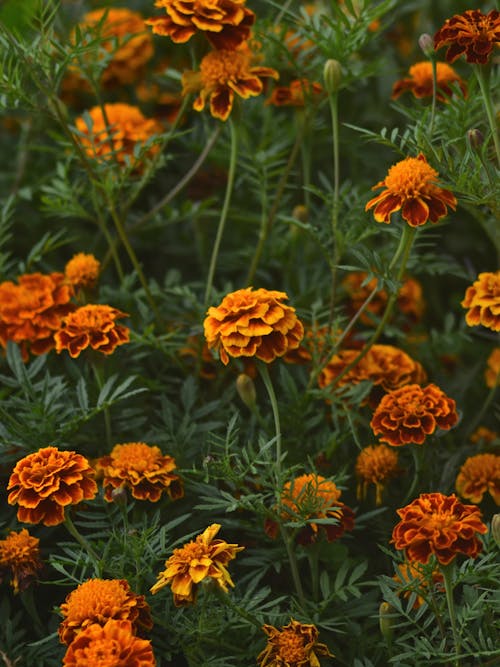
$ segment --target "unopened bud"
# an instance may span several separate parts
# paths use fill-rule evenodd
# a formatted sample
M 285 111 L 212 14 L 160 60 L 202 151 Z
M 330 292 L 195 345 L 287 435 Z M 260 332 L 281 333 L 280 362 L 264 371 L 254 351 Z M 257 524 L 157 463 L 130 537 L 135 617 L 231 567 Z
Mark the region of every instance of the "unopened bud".
M 334 59 L 328 59 L 324 66 L 323 75 L 326 91 L 330 94 L 336 93 L 339 89 L 342 78 L 342 68 L 340 62 Z
M 480 130 L 476 128 L 472 128 L 467 131 L 467 136 L 470 146 L 474 151 L 481 147 L 484 142 L 484 136 Z
M 303 205 L 300 204 L 295 206 L 292 212 L 292 217 L 298 220 L 299 222 L 306 223 L 308 220 L 309 215 L 308 214 L 308 209 Z
M 497 545 L 500 547 L 500 514 L 498 513 L 493 516 L 491 522 L 491 526 L 490 530 L 491 534 Z
M 125 489 L 122 485 L 121 487 L 114 488 L 111 493 L 111 497 L 113 502 L 119 505 L 125 505 L 127 502 L 127 494 Z
M 433 39 L 430 34 L 426 33 L 422 33 L 418 39 L 418 43 L 421 49 L 425 55 L 429 58 L 433 57 L 435 52 L 434 49 L 434 44 Z
M 239 395 L 244 404 L 251 410 L 255 407 L 256 401 L 256 391 L 254 383 L 251 377 L 244 373 L 238 375 L 236 382 L 236 388 Z
M 380 604 L 379 609 L 379 624 L 380 630 L 384 638 L 389 645 L 392 640 L 393 634 L 394 618 L 393 620 L 394 611 L 393 607 L 389 603 L 384 601 Z

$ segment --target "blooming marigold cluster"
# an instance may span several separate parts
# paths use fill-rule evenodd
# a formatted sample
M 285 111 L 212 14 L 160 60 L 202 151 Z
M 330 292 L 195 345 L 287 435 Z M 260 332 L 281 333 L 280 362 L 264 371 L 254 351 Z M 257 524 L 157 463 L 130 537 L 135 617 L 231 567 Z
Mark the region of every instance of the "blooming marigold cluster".
M 60 450 L 55 447 L 44 447 L 18 461 L 10 477 L 7 488 L 10 492 L 8 496 L 8 504 L 18 505 L 17 517 L 20 522 L 36 524 L 41 523 L 47 526 L 58 525 L 64 521 L 65 508 L 94 498 L 97 492 L 97 485 L 94 478 L 94 471 L 85 457 L 73 451 Z
M 406 562 L 398 565 L 397 572 L 393 577 L 394 581 L 401 585 L 402 590 L 398 592 L 405 598 L 409 598 L 413 592 L 418 593 L 412 609 L 418 609 L 425 601 L 423 596 L 426 590 L 432 586 L 436 588 L 442 584 L 443 580 L 443 576 L 439 569 L 435 569 L 428 575 L 420 562 Z
M 444 46 L 448 47 L 445 57 L 447 61 L 451 63 L 464 54 L 467 62 L 472 63 L 487 64 L 493 51 L 500 44 L 500 12 L 492 9 L 488 14 L 484 14 L 477 8 L 476 10 L 468 10 L 445 21 L 444 25 L 437 31 L 434 37 L 434 47 L 436 51 Z
M 401 210 L 402 218 L 412 227 L 417 227 L 423 225 L 429 220 L 434 224 L 441 218 L 447 215 L 447 207 L 456 209 L 457 201 L 452 192 L 437 185 L 438 173 L 428 163 L 424 155 L 420 153 L 417 157 L 408 157 L 392 166 L 389 170 L 384 180 L 376 184 L 372 189 L 385 188 L 382 192 L 367 203 L 365 207 L 366 211 L 374 207 L 374 217 L 377 222 L 390 223 L 391 215 L 395 212 Z
M 295 309 L 282 302 L 288 298 L 286 293 L 262 288 L 254 290 L 251 286 L 226 295 L 218 307 L 209 307 L 204 323 L 204 333 L 209 348 L 218 350 L 222 362 L 227 365 L 230 357 L 255 357 L 267 363 L 298 347 L 304 333 L 303 325 L 295 314 Z
M 308 103 L 317 101 L 323 93 L 323 87 L 317 82 L 311 82 L 307 79 L 297 79 L 290 82 L 289 86 L 283 86 L 275 87 L 265 105 L 303 107 Z
M 456 489 L 460 496 L 476 504 L 480 503 L 486 493 L 490 494 L 497 506 L 500 505 L 500 456 L 492 453 L 483 453 L 468 458 L 461 467 L 455 483 Z
M 415 98 L 421 98 L 432 97 L 433 93 L 433 67 L 430 61 L 417 62 L 409 68 L 409 76 L 398 81 L 393 85 L 392 94 L 392 98 L 396 99 L 405 92 L 409 91 L 413 94 Z M 436 62 L 436 99 L 442 102 L 447 102 L 453 93 L 453 84 L 457 84 L 465 96 L 467 92 L 467 87 L 465 83 L 452 67 L 446 63 L 440 62 Z
M 100 271 L 100 262 L 92 254 L 80 253 L 76 253 L 66 265 L 64 273 L 66 280 L 72 285 L 74 289 L 83 288 L 83 289 L 95 287 Z
M 147 445 L 141 441 L 114 445 L 110 455 L 99 458 L 94 464 L 98 475 L 103 477 L 104 496 L 107 501 L 113 501 L 116 490 L 125 488 L 130 490 L 135 499 L 157 502 L 165 491 L 172 500 L 183 496 L 183 485 L 178 475 L 172 473 L 176 468 L 174 457 L 163 455 L 159 447 Z
M 134 634 L 142 634 L 150 630 L 153 625 L 149 607 L 144 596 L 135 594 L 126 580 L 122 579 L 98 579 L 89 579 L 82 583 L 66 597 L 60 608 L 63 619 L 58 630 L 59 637 L 61 642 L 68 645 L 84 630 L 90 626 L 97 624 L 102 627 L 110 619 L 127 621 L 131 624 Z
M 466 323 L 470 326 L 483 326 L 496 332 L 500 331 L 500 271 L 494 272 L 481 272 L 475 282 L 467 288 L 464 298 L 460 304 L 469 311 L 465 315 Z
M 266 624 L 262 628 L 268 638 L 266 647 L 257 657 L 258 667 L 319 667 L 319 657 L 335 657 L 330 652 L 326 644 L 318 642 L 319 632 L 314 624 L 304 624 L 291 618 L 289 624 L 278 629 L 273 626 Z
M 393 446 L 400 446 L 411 443 L 423 444 L 427 436 L 433 434 L 437 429 L 450 430 L 458 421 L 455 401 L 449 397 L 436 385 L 430 384 L 425 387 L 415 384 L 410 384 L 390 392 L 382 398 L 373 415 L 370 425 L 375 435 L 378 435 L 381 441 Z
M 477 505 L 463 505 L 454 494 L 447 496 L 440 493 L 427 493 L 421 495 L 404 508 L 396 510 L 401 520 L 394 528 L 391 541 L 396 549 L 404 550 L 409 561 L 426 564 L 434 554 L 441 565 L 446 565 L 453 561 L 458 554 L 463 554 L 474 559 L 482 549 L 482 543 L 476 534 L 485 534 L 488 529 L 481 519 L 481 513 Z
M 166 569 L 158 575 L 158 580 L 150 590 L 154 594 L 169 584 L 172 590 L 175 606 L 182 606 L 195 603 L 198 591 L 198 585 L 206 578 L 210 579 L 226 593 L 229 586 L 234 586 L 226 567 L 228 563 L 236 557 L 236 553 L 245 548 L 234 544 L 229 544 L 222 540 L 214 538 L 222 527 L 218 524 L 212 524 L 194 540 L 179 548 L 175 549 L 172 555 L 165 563 Z
M 384 445 L 373 445 L 364 448 L 357 457 L 355 468 L 355 473 L 358 480 L 357 495 L 358 499 L 365 499 L 369 485 L 374 483 L 376 492 L 376 505 L 379 506 L 382 502 L 382 495 L 387 482 L 392 478 L 397 476 L 401 471 L 398 462 L 398 455 L 396 451 Z
M 0 540 L 0 582 L 4 579 L 5 573 L 9 572 L 14 593 L 19 593 L 26 589 L 37 575 L 43 566 L 40 556 L 39 545 L 39 539 L 31 536 L 27 529 L 23 529 L 17 532 L 13 531 L 4 539 Z

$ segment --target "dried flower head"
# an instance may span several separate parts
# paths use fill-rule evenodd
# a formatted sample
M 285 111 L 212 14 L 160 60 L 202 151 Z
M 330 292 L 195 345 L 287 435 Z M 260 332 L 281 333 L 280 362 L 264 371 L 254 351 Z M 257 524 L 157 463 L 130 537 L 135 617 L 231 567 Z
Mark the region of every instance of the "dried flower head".
M 437 31 L 434 37 L 434 47 L 436 51 L 444 46 L 448 46 L 445 58 L 450 64 L 464 53 L 467 62 L 471 63 L 486 64 L 489 60 L 494 48 L 498 47 L 500 40 L 500 12 L 492 9 L 488 14 L 484 14 L 478 9 L 474 10 L 468 10 L 445 21 L 444 25 Z
M 356 476 L 358 480 L 357 495 L 358 499 L 365 499 L 369 485 L 374 483 L 376 492 L 376 505 L 382 505 L 382 495 L 387 482 L 392 478 L 397 476 L 401 471 L 398 462 L 398 452 L 384 445 L 373 445 L 364 448 L 357 457 L 355 467 Z
M 437 429 L 450 430 L 458 421 L 455 401 L 447 396 L 437 385 L 433 384 L 422 387 L 416 384 L 410 384 L 390 392 L 385 395 L 381 400 L 373 415 L 370 425 L 375 435 L 379 435 L 381 441 L 394 446 L 399 446 L 411 443 L 423 444 L 427 436 L 433 434 Z
M 455 483 L 456 489 L 460 496 L 476 504 L 480 503 L 486 493 L 490 494 L 497 506 L 500 505 L 500 456 L 492 453 L 483 453 L 467 458 L 461 467 Z
M 279 629 L 265 623 L 262 629 L 268 637 L 268 642 L 264 650 L 258 655 L 257 660 L 259 667 L 319 667 L 319 656 L 334 657 L 330 652 L 326 644 L 317 641 L 319 633 L 315 625 L 301 623 L 291 618 L 289 624 Z
M 73 451 L 60 450 L 55 447 L 46 447 L 26 456 L 17 463 L 10 477 L 7 488 L 10 492 L 8 498 L 8 503 L 12 505 L 18 504 L 17 518 L 21 522 L 36 524 L 41 523 L 47 526 L 58 525 L 64 521 L 65 508 L 85 500 L 92 500 L 97 492 L 97 485 L 94 479 L 94 472 L 86 458 Z
M 283 86 L 275 87 L 271 95 L 266 102 L 266 105 L 283 106 L 303 107 L 312 102 L 316 102 L 323 94 L 323 87 L 317 82 L 310 82 L 307 78 L 292 80 L 288 86 Z
M 92 254 L 78 253 L 65 265 L 65 278 L 75 289 L 80 288 L 91 288 L 96 285 L 100 270 L 100 262 Z
M 495 347 L 492 351 L 489 356 L 487 362 L 487 367 L 484 375 L 486 384 L 486 386 L 492 389 L 500 384 L 500 347 Z
M 437 588 L 443 581 L 443 576 L 439 569 L 435 568 L 429 574 L 425 572 L 425 568 L 420 562 L 406 562 L 398 565 L 397 572 L 393 577 L 394 581 L 401 585 L 401 589 L 396 592 L 404 598 L 409 598 L 413 592 L 417 593 L 413 609 L 418 609 L 425 601 L 424 597 L 429 588 Z
M 455 210 L 457 203 L 455 196 L 448 190 L 442 188 L 437 185 L 438 173 L 428 163 L 424 155 L 420 153 L 417 157 L 408 157 L 397 163 L 390 168 L 384 180 L 376 184 L 372 189 L 385 188 L 380 194 L 370 200 L 365 207 L 366 211 L 374 207 L 374 217 L 377 222 L 389 223 L 392 213 L 401 210 L 402 217 L 410 226 L 415 227 L 425 224 L 429 219 L 434 224 L 441 218 L 447 215 L 447 206 Z
M 78 357 L 82 351 L 89 347 L 107 355 L 112 354 L 117 346 L 129 342 L 129 328 L 116 323 L 117 319 L 127 317 L 127 314 L 107 305 L 98 305 L 90 304 L 79 308 L 62 320 L 61 327 L 55 336 L 56 351 L 59 353 L 66 348 L 72 358 Z
M 415 98 L 421 98 L 432 97 L 433 93 L 433 67 L 431 61 L 423 61 L 417 63 L 410 67 L 409 72 L 409 76 L 398 81 L 393 85 L 392 98 L 396 99 L 405 92 L 411 91 Z M 467 94 L 467 87 L 465 83 L 452 67 L 446 63 L 440 62 L 436 62 L 436 99 L 442 102 L 447 102 L 454 92 L 453 84 L 458 84 L 464 96 Z
M 208 346 L 219 351 L 221 361 L 227 365 L 230 357 L 256 357 L 267 363 L 271 362 L 277 357 L 281 357 L 288 351 L 298 347 L 303 336 L 303 326 L 295 314 L 295 309 L 282 303 L 288 298 L 286 293 L 261 288 L 254 291 L 249 287 L 226 295 L 218 307 L 209 307 L 204 323 L 204 331 Z
M 103 485 L 105 492 L 105 499 L 110 502 L 114 499 L 113 492 L 118 489 L 126 488 L 130 490 L 134 498 L 154 502 L 158 501 L 164 492 L 172 499 L 183 497 L 183 485 L 178 475 L 172 473 L 176 468 L 174 457 L 163 455 L 159 447 L 147 445 L 141 441 L 114 445 L 110 455 L 99 458 L 95 463 L 98 476 L 103 476 Z
M 476 533 L 485 534 L 488 528 L 481 520 L 481 513 L 477 505 L 463 505 L 454 494 L 447 496 L 440 493 L 425 493 L 397 512 L 401 520 L 394 528 L 391 541 L 397 549 L 404 550 L 409 561 L 426 564 L 433 553 L 441 564 L 446 565 L 453 561 L 459 553 L 475 559 L 483 547 Z
M 5 539 L 0 540 L 0 582 L 3 580 L 6 573 L 10 573 L 12 587 L 16 594 L 25 590 L 36 577 L 43 566 L 40 556 L 39 547 L 39 539 L 31 536 L 27 529 L 24 528 L 19 531 L 11 531 Z
M 500 271 L 494 272 L 481 272 L 475 282 L 467 288 L 464 298 L 460 304 L 469 311 L 465 315 L 466 323 L 470 326 L 483 326 L 496 332 L 500 331 Z
M 225 592 L 234 585 L 226 567 L 228 563 L 236 557 L 236 553 L 244 549 L 236 544 L 229 544 L 220 539 L 214 539 L 221 527 L 219 524 L 212 524 L 193 541 L 186 544 L 181 548 L 174 549 L 173 555 L 165 562 L 166 569 L 158 575 L 158 580 L 150 590 L 154 594 L 166 586 L 171 585 L 175 606 L 181 606 L 195 603 L 199 584 L 206 578 L 210 579 Z

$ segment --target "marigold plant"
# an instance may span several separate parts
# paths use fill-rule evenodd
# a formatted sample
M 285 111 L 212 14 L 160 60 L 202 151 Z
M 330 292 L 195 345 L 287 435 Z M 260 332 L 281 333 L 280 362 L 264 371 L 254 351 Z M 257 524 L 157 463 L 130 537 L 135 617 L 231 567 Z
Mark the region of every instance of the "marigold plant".
M 93 255 L 81 252 L 74 255 L 67 263 L 65 267 L 64 274 L 66 279 L 75 289 L 82 288 L 92 288 L 96 286 L 100 271 L 100 262 Z
M 24 528 L 19 531 L 11 531 L 6 538 L 0 540 L 0 582 L 4 579 L 7 574 L 10 575 L 10 582 L 15 594 L 26 589 L 37 576 L 43 566 L 40 554 L 40 550 L 39 546 L 40 540 L 29 533 L 27 529 Z
M 445 57 L 448 62 L 453 62 L 462 55 L 465 55 L 466 61 L 470 63 L 485 64 L 490 60 L 491 55 L 500 42 L 500 12 L 494 9 L 485 14 L 479 9 L 471 9 L 447 19 L 443 25 L 436 33 L 434 37 L 434 46 L 437 51 L 444 46 L 448 46 Z
M 490 329 L 496 332 L 500 331 L 500 271 L 495 272 L 484 272 L 480 273 L 474 283 L 466 289 L 465 298 L 461 301 L 461 305 L 468 310 L 465 317 L 466 321 L 469 326 L 476 326 L 480 325 Z
M 497 386 L 500 382 L 500 347 L 498 347 L 493 349 L 487 360 L 487 367 L 484 374 L 486 386 L 492 389 Z
M 500 456 L 492 453 L 476 454 L 468 458 L 461 467 L 455 483 L 457 493 L 463 498 L 477 504 L 481 502 L 485 494 L 489 493 L 497 505 L 500 505 Z
M 279 629 L 266 623 L 262 629 L 268 638 L 266 647 L 257 657 L 258 667 L 274 667 L 280 665 L 288 667 L 319 667 L 319 657 L 333 657 L 326 644 L 318 642 L 319 632 L 314 624 L 307 624 L 291 619 L 289 624 Z
M 376 505 L 381 505 L 382 501 L 382 495 L 387 482 L 392 478 L 396 477 L 401 471 L 399 464 L 399 458 L 396 451 L 384 445 L 371 445 L 363 449 L 358 455 L 356 460 L 355 469 L 356 476 L 358 480 L 357 495 L 359 499 L 365 499 L 370 484 L 374 484 L 376 493 Z
M 417 62 L 409 68 L 409 76 L 394 83 L 392 91 L 392 98 L 396 99 L 401 96 L 404 92 L 410 91 L 416 98 L 423 98 L 432 97 L 433 93 L 433 64 L 429 61 Z M 455 83 L 465 96 L 467 92 L 467 85 L 453 68 L 446 63 L 440 62 L 436 62 L 436 99 L 442 102 L 447 102 L 453 93 Z

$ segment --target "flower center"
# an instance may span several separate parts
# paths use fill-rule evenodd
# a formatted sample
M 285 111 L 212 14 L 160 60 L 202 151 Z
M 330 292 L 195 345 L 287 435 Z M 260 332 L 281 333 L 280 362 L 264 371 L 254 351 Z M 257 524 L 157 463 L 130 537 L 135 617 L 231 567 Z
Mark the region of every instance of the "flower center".
M 215 88 L 221 85 L 225 85 L 230 81 L 235 81 L 248 76 L 248 71 L 249 59 L 247 54 L 231 50 L 217 50 L 207 54 L 203 59 L 200 66 L 201 77 L 205 88 Z
M 94 665 L 100 665 L 100 667 L 118 667 L 121 663 L 120 655 L 121 651 L 121 647 L 115 640 L 105 639 L 91 641 L 84 651 L 84 655 L 79 656 L 85 660 L 80 664 L 89 666 Z
M 427 163 L 417 158 L 407 158 L 391 167 L 385 179 L 385 186 L 393 193 L 405 197 L 413 197 L 418 196 L 429 191 L 431 185 L 438 178 L 438 173 Z
M 115 454 L 113 457 L 113 465 L 126 470 L 133 470 L 142 472 L 146 470 L 152 470 L 158 467 L 157 461 L 160 451 L 155 447 L 153 448 L 146 445 L 135 445 L 123 446 L 119 449 L 115 450 Z
M 286 663 L 299 663 L 307 659 L 307 653 L 304 644 L 304 638 L 298 635 L 292 630 L 284 630 L 280 635 L 278 639 L 279 650 L 279 654 L 282 660 Z
M 455 522 L 455 518 L 450 514 L 446 512 L 436 512 L 425 517 L 425 524 L 428 529 L 443 530 L 447 528 Z

